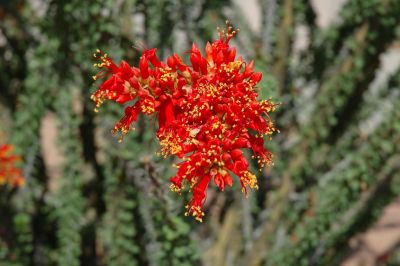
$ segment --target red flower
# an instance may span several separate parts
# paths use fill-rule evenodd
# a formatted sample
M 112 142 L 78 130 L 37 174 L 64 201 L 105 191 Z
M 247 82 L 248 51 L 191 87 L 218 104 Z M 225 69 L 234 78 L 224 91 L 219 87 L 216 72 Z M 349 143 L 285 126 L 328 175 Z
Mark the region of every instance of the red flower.
M 126 134 L 139 113 L 150 115 L 154 114 L 158 117 L 159 127 L 157 133 L 163 156 L 175 155 L 181 158 L 176 175 L 170 179 L 172 191 L 180 191 L 185 183 L 189 184 L 194 197 L 187 206 L 187 214 L 191 214 L 201 221 L 204 214 L 202 207 L 206 197 L 206 190 L 211 180 L 222 190 L 233 183 L 231 174 L 238 176 L 242 189 L 246 194 L 247 188 L 257 188 L 257 177 L 248 170 L 249 164 L 241 149 L 250 149 L 258 160 L 261 167 L 271 162 L 272 155 L 264 146 L 263 136 L 272 134 L 275 130 L 267 114 L 275 109 L 275 105 L 270 100 L 258 101 L 255 88 L 263 74 L 254 71 L 253 62 L 246 64 L 241 57 L 236 58 L 236 48 L 229 46 L 229 42 L 236 34 L 227 22 L 226 31 L 220 31 L 220 38 L 211 44 L 207 43 L 204 56 L 194 43 L 190 53 L 191 66 L 186 65 L 178 55 L 168 57 L 165 64 L 157 58 L 155 49 L 145 51 L 140 59 L 139 68 L 131 67 L 123 61 L 119 67 L 104 54 L 100 52 L 95 56 L 102 62 L 95 65 L 104 69 L 94 79 L 108 74 L 110 76 L 91 97 L 98 108 L 106 98 L 121 104 L 133 103 L 125 109 L 125 115 L 116 125 L 114 129 Z
M 15 165 L 15 163 L 19 161 L 21 159 L 17 156 L 9 154 L 12 152 L 12 146 L 7 144 L 2 144 L 4 145 L 0 145 L 0 185 L 7 183 L 12 186 L 14 187 L 19 186 L 24 184 L 24 178 L 22 177 L 22 173 L 20 169 L 18 169 Z

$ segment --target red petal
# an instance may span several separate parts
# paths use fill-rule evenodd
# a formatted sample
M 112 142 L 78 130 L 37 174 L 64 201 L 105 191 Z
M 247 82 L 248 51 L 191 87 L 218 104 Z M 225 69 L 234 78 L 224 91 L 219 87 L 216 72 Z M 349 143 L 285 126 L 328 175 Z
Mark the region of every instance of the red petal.
M 230 153 L 234 161 L 235 159 L 235 161 L 241 159 L 243 156 L 243 152 L 239 149 L 235 149 L 230 152 L 232 153 Z
M 223 176 L 225 184 L 229 186 L 232 186 L 233 182 L 232 178 L 227 172 L 227 174 Z
M 218 174 L 214 176 L 214 182 L 217 187 L 222 191 L 224 190 L 224 185 L 225 187 L 224 180 L 221 174 L 218 173 Z
M 246 65 L 245 70 L 243 73 L 243 78 L 246 78 L 250 77 L 253 72 L 254 68 L 254 63 L 252 60 L 250 63 Z
M 160 106 L 159 117 L 158 116 L 159 122 L 159 128 L 161 128 L 173 121 L 175 120 L 172 101 L 169 99 L 168 99 L 163 102 L 162 102 Z
M 250 142 L 245 138 L 241 137 L 239 138 L 235 141 L 235 142 L 233 146 L 236 148 L 249 148 L 250 146 Z
M 236 47 L 232 47 L 228 52 L 227 61 L 230 62 L 234 61 L 236 54 Z
M 151 49 L 144 51 L 143 56 L 145 56 L 150 61 L 153 66 L 157 67 L 161 67 L 161 63 L 157 56 L 156 55 L 157 48 L 152 48 L 154 49 Z
M 261 72 L 258 72 L 254 73 L 251 77 L 251 81 L 255 84 L 257 84 L 262 78 L 262 74 Z
M 148 61 L 146 57 L 144 56 L 143 55 L 140 59 L 139 66 L 141 73 L 143 79 L 147 79 L 149 75 L 148 65 Z

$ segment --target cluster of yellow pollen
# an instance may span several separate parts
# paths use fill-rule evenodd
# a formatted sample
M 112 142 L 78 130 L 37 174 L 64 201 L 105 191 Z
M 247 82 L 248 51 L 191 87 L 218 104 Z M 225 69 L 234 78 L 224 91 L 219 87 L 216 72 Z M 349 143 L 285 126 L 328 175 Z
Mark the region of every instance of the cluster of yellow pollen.
M 275 104 L 271 104 L 270 100 L 272 100 L 270 99 L 268 100 L 262 100 L 260 103 L 261 108 L 266 112 L 270 112 L 275 110 L 276 109 L 276 105 Z
M 254 189 L 258 189 L 257 178 L 254 174 L 249 171 L 243 171 L 240 177 L 241 181 L 242 181 L 244 186 Z
M 129 129 L 130 128 L 126 126 L 121 123 L 117 123 L 114 127 L 113 131 L 112 129 L 112 134 L 114 134 L 118 131 L 122 132 L 121 133 L 120 137 L 119 137 L 118 141 L 120 144 L 123 140 L 124 136 L 128 133 Z
M 202 95 L 206 95 L 208 97 L 216 97 L 220 95 L 220 88 L 212 84 L 203 84 L 199 86 L 199 93 Z
M 219 159 L 220 155 L 221 155 L 221 151 L 219 147 L 215 145 L 211 145 L 207 151 L 204 149 L 202 150 L 203 154 L 207 156 L 208 158 L 204 160 L 212 167 L 214 166 L 218 167 L 215 169 L 219 169 L 225 165 L 224 162 Z
M 225 127 L 223 125 L 220 121 L 215 121 L 217 122 L 213 122 L 211 126 L 211 132 L 216 131 L 214 130 L 221 128 L 222 126 L 222 132 L 224 132 Z M 210 130 L 206 130 L 205 132 L 206 134 L 210 134 Z M 222 136 L 220 133 L 219 138 L 222 138 Z M 213 144 L 212 146 L 214 146 Z
M 270 165 L 271 164 L 271 160 L 267 159 L 268 158 L 263 158 L 259 156 L 254 156 L 253 154 L 252 159 L 257 158 L 257 160 L 259 167 L 259 171 L 263 171 L 262 170 L 266 165 Z
M 144 99 L 141 103 L 140 105 L 141 109 L 144 114 L 150 115 L 155 112 L 154 103 L 153 101 L 152 103 L 152 101 L 148 99 Z
M 232 75 L 232 73 L 239 71 L 242 66 L 243 63 L 242 62 L 237 60 L 238 61 L 229 62 L 228 64 L 224 64 L 222 65 L 223 69 L 227 74 Z
M 198 181 L 198 177 L 194 178 L 193 177 L 190 181 L 190 188 L 191 190 L 197 185 Z
M 212 125 L 212 129 L 214 130 L 220 128 L 221 127 L 221 123 L 218 121 L 219 122 L 214 122 Z
M 95 53 L 93 55 L 95 58 L 100 60 L 102 62 L 93 64 L 94 67 L 102 68 L 110 66 L 110 60 L 107 55 L 106 53 L 102 53 L 98 48 Z M 93 80 L 96 80 L 101 77 L 101 71 L 99 74 L 92 76 Z
M 267 135 L 271 135 L 276 131 L 280 132 L 279 131 L 279 130 L 275 128 L 273 122 L 269 122 L 269 130 L 266 132 L 264 133 Z
M 181 188 L 175 185 L 176 184 L 171 184 L 170 187 L 171 191 L 179 194 L 181 193 Z
M 259 137 L 268 136 L 270 140 L 272 139 L 271 136 L 276 130 L 271 122 L 270 124 L 269 122 L 269 126 L 268 127 L 264 129 L 260 129 L 260 132 L 259 133 L 255 135 L 255 137 Z
M 111 93 L 110 95 L 109 90 L 104 90 L 106 91 L 103 91 L 98 95 L 97 96 L 93 94 L 92 96 L 91 94 L 91 101 L 92 99 L 95 103 L 95 107 L 94 111 L 97 112 L 98 112 L 98 108 L 102 105 L 106 98 L 107 99 L 111 99 L 116 96 L 116 93 L 114 91 L 112 95 Z
M 196 145 L 200 144 L 199 143 L 199 141 L 195 138 L 190 138 L 188 139 L 186 144 L 188 144 L 192 143 Z
M 186 173 L 182 176 L 185 177 L 187 177 L 189 174 L 195 170 L 191 165 L 188 165 Z
M 175 137 L 171 134 L 173 133 L 168 133 L 164 135 L 160 141 L 161 151 L 158 155 L 162 155 L 165 159 L 168 155 L 173 154 L 177 154 L 181 152 L 182 150 L 181 144 L 180 146 L 181 141 L 179 137 Z
M 173 70 L 169 67 L 164 67 L 166 68 L 160 68 L 159 70 L 162 74 L 160 78 L 160 80 L 164 81 L 165 82 L 169 80 L 170 79 L 175 79 L 176 77 L 176 73 L 171 71 Z
M 187 205 L 185 206 L 187 210 L 185 213 L 185 216 L 187 216 L 191 213 L 195 218 L 197 221 L 201 222 L 203 221 L 202 218 L 204 216 L 204 212 L 201 210 L 200 206 L 191 206 Z
M 247 95 L 244 95 L 243 98 L 245 101 L 242 102 L 247 102 L 249 104 L 253 102 L 255 100 L 251 98 Z M 235 101 L 238 103 L 238 100 Z
M 196 105 L 187 113 L 191 116 L 195 118 L 197 118 L 201 116 L 201 111 L 208 108 L 209 106 L 210 105 L 206 102 L 205 102 L 200 105 Z

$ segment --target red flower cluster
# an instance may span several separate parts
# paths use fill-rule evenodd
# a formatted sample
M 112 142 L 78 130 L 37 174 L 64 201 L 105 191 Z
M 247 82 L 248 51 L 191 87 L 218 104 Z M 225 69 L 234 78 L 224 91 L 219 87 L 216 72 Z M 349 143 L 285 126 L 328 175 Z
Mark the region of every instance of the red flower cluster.
M 96 79 L 106 75 L 111 75 L 92 96 L 97 108 L 107 99 L 122 104 L 133 103 L 125 109 L 125 115 L 115 126 L 114 131 L 122 131 L 122 136 L 128 132 L 139 113 L 158 116 L 159 126 L 157 135 L 161 148 L 162 156 L 176 155 L 182 161 L 176 165 L 178 169 L 177 174 L 171 178 L 171 190 L 179 192 L 187 182 L 193 194 L 191 202 L 186 206 L 187 210 L 186 215 L 191 214 L 200 222 L 204 214 L 202 207 L 206 197 L 206 190 L 211 180 L 222 190 L 233 183 L 232 174 L 237 176 L 245 194 L 247 188 L 257 188 L 256 176 L 248 170 L 249 164 L 242 150 L 248 148 L 253 152 L 253 157 L 257 158 L 261 167 L 271 162 L 271 153 L 264 148 L 263 136 L 272 134 L 275 129 L 267 114 L 275 109 L 275 105 L 270 100 L 258 101 L 255 87 L 262 77 L 262 73 L 254 72 L 253 62 L 246 64 L 241 57 L 236 58 L 236 47 L 229 47 L 229 42 L 236 34 L 227 22 L 226 31 L 219 31 L 220 37 L 211 44 L 207 43 L 204 57 L 194 43 L 190 53 L 191 66 L 185 64 L 179 55 L 169 56 L 165 62 L 160 61 L 156 55 L 156 49 L 151 49 L 144 52 L 140 58 L 139 67 L 132 67 L 123 60 L 118 67 L 109 57 L 98 50 L 95 56 L 101 62 L 95 66 L 104 69 L 92 78 Z
M 14 187 L 19 186 L 24 184 L 24 179 L 22 176 L 21 170 L 16 167 L 15 163 L 21 159 L 19 157 L 14 155 L 9 155 L 12 151 L 12 146 L 7 144 L 2 144 L 4 145 L 0 145 L 0 185 L 7 183 L 12 186 Z

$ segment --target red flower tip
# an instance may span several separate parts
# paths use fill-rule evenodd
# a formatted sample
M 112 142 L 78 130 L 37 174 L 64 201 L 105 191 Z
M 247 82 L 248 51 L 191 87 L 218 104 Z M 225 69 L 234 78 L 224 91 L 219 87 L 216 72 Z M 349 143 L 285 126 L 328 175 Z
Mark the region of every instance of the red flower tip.
M 253 84 L 255 84 L 259 83 L 259 82 L 262 78 L 262 73 L 260 72 L 256 72 L 258 73 L 254 73 L 251 77 L 250 79 Z
M 237 29 L 232 31 L 232 28 L 228 19 L 227 21 L 226 19 L 225 24 L 226 22 L 226 26 L 225 30 L 222 30 L 218 28 L 217 29 L 219 33 L 220 39 L 222 42 L 229 43 L 229 42 L 240 30 L 241 29 Z

